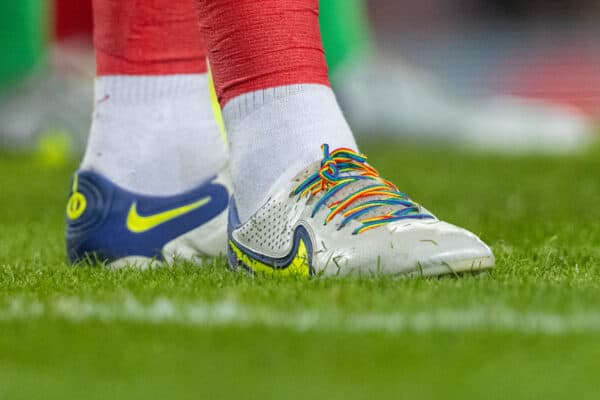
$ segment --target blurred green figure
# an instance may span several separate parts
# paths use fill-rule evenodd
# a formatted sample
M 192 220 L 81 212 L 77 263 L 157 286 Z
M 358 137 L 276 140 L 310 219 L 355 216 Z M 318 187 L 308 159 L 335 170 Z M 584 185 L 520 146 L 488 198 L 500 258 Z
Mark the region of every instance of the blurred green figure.
M 321 0 L 320 7 L 320 18 L 324 49 L 332 78 L 335 79 L 336 73 L 346 65 L 366 59 L 371 55 L 372 41 L 365 1 L 361 0 Z
M 43 63 L 46 53 L 47 44 L 49 39 L 48 12 L 46 0 L 19 0 L 15 1 L 4 1 L 0 7 L 0 51 L 3 55 L 0 59 L 0 88 L 3 88 L 10 83 L 23 78 Z

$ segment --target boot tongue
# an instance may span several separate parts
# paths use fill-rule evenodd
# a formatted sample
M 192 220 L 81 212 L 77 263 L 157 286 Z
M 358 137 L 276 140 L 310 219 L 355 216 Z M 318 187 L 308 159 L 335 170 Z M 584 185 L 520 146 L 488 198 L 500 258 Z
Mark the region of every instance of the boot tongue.
M 338 201 L 342 200 L 355 193 L 367 187 L 379 184 L 378 181 L 370 179 L 359 179 L 347 185 L 342 189 L 337 191 L 324 205 L 328 208 Z M 388 214 L 408 208 L 402 205 L 385 205 L 376 207 L 356 218 L 357 221 L 361 221 L 371 218 Z M 295 185 L 299 185 L 315 173 L 318 173 L 321 167 L 321 162 L 318 161 L 311 164 L 297 175 L 293 180 Z M 348 209 L 353 208 L 370 201 L 377 200 L 385 200 L 387 196 L 369 196 L 355 200 L 348 207 Z M 326 191 L 321 191 L 315 195 L 311 195 L 307 203 L 309 205 L 313 205 L 326 194 Z M 360 175 L 359 171 L 353 171 L 340 173 L 340 178 L 351 176 L 356 176 Z M 423 212 L 429 214 L 423 207 L 419 206 L 419 213 Z

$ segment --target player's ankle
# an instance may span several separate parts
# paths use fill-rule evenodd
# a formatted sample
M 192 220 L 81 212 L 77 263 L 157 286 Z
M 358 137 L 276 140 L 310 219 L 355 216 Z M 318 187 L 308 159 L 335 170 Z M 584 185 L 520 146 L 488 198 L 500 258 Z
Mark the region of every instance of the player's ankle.
M 246 220 L 264 203 L 278 181 L 292 178 L 298 171 L 322 157 L 320 146 L 324 141 L 336 147 L 357 148 L 353 135 L 340 110 L 332 90 L 327 86 L 316 84 L 296 84 L 260 90 L 239 96 L 228 102 L 224 108 L 223 114 L 231 144 L 231 169 L 236 200 L 241 220 Z
M 185 191 L 217 174 L 227 161 L 227 151 L 210 106 L 208 78 L 204 73 L 158 76 L 107 76 L 98 78 L 95 85 L 96 100 L 91 132 L 81 169 L 97 171 L 124 188 L 145 194 L 168 195 Z

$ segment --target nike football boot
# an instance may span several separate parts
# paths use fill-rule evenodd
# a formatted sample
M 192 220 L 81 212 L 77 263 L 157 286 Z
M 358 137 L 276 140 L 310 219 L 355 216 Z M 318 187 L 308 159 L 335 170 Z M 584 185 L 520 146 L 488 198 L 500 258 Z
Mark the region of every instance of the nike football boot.
M 362 274 L 379 273 L 397 275 L 421 275 L 426 276 L 485 270 L 493 267 L 495 261 L 491 250 L 475 235 L 463 229 L 439 220 L 427 210 L 402 193 L 391 183 L 380 177 L 377 171 L 366 162 L 366 157 L 349 149 L 341 148 L 331 152 L 327 145 L 323 145 L 324 158 L 301 171 L 292 181 L 276 190 L 262 207 L 244 223 L 240 223 L 233 196 L 229 208 L 228 235 L 228 260 L 231 268 L 271 274 L 315 275 Z
M 171 261 L 175 258 L 192 259 L 225 254 L 227 241 L 227 209 L 230 193 L 230 181 L 224 172 L 185 193 L 173 196 L 149 196 L 133 193 L 120 187 L 99 174 L 88 171 L 80 171 L 74 175 L 66 212 L 66 240 L 68 260 L 73 263 L 84 261 L 93 262 L 100 261 L 115 267 L 130 265 L 146 266 L 155 261 Z

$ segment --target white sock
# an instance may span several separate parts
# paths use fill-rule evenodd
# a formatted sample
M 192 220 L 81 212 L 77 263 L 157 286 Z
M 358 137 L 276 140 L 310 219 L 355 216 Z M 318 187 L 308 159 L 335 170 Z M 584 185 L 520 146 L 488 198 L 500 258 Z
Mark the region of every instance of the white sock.
M 280 180 L 290 180 L 309 164 L 322 158 L 321 144 L 328 143 L 332 149 L 340 147 L 357 148 L 353 135 L 340 110 L 332 90 L 326 86 L 314 84 L 299 84 L 266 89 L 238 96 L 224 106 L 223 115 L 230 142 L 231 156 L 230 165 L 236 202 L 241 221 L 244 222 L 261 207 L 276 188 L 272 187 Z
M 182 193 L 195 187 L 218 173 L 224 166 L 227 160 L 226 144 L 221 136 L 211 108 L 208 78 L 207 74 L 183 74 L 160 76 L 106 76 L 97 78 L 95 84 L 95 107 L 90 136 L 81 169 L 96 171 L 120 186 L 140 194 L 157 195 L 170 195 Z

